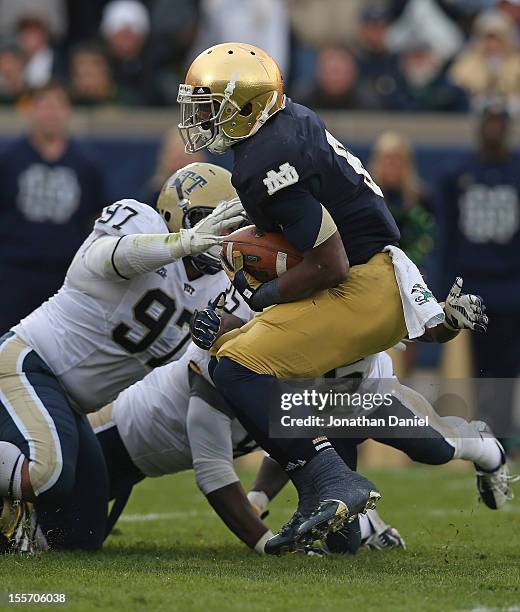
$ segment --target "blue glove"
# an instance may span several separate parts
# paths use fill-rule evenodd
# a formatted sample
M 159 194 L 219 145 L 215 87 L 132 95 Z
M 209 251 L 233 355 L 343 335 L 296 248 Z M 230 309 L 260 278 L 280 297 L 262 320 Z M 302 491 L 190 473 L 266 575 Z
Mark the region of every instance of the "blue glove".
M 215 341 L 217 337 L 220 326 L 222 310 L 225 302 L 225 292 L 221 292 L 213 301 L 209 301 L 207 308 L 201 311 L 195 310 L 190 322 L 190 331 L 193 342 L 200 348 L 205 350 L 209 350 Z

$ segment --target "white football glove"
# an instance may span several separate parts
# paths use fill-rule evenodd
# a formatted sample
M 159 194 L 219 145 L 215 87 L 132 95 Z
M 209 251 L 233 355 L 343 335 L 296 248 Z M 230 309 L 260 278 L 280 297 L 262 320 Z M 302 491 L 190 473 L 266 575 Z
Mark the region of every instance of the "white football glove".
M 212 247 L 216 245 L 220 245 L 224 239 L 223 232 L 234 228 L 238 226 L 244 221 L 246 214 L 238 197 L 233 200 L 222 202 L 214 209 L 212 213 L 200 221 L 192 229 L 181 229 L 177 239 L 172 247 L 172 254 L 178 258 L 190 255 L 196 255 L 207 251 Z
M 452 331 L 467 329 L 478 332 L 487 332 L 488 317 L 484 314 L 485 310 L 485 306 L 481 297 L 476 295 L 468 294 L 462 294 L 463 278 L 457 277 L 444 304 L 445 320 L 444 324 Z

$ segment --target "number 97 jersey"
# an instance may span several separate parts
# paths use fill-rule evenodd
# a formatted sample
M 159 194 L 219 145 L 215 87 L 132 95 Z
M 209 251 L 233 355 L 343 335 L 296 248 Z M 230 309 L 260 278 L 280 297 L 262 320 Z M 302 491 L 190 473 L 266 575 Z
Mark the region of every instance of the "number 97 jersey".
M 168 230 L 161 216 L 151 207 L 133 200 L 123 200 L 104 209 L 93 230 L 78 251 L 68 271 L 63 285 L 59 292 L 23 320 L 13 330 L 41 356 L 60 381 L 76 409 L 81 412 L 92 412 L 110 402 L 124 389 L 142 378 L 152 369 L 179 358 L 183 354 L 189 339 L 189 322 L 194 310 L 206 307 L 209 300 L 228 288 L 229 282 L 224 272 L 188 280 L 183 261 L 176 261 L 157 270 L 129 279 L 118 277 L 105 278 L 88 268 L 85 255 L 97 239 L 107 235 L 118 237 L 133 234 L 167 234 Z M 230 311 L 238 307 L 238 301 L 229 293 L 227 307 Z

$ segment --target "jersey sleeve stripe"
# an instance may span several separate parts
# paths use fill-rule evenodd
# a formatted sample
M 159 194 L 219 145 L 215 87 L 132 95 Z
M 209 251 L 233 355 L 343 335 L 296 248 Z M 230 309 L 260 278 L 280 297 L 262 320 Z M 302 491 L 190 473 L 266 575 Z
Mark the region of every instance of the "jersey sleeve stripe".
M 127 277 L 126 277 L 120 273 L 115 264 L 115 253 L 121 241 L 125 236 L 121 236 L 123 237 L 120 237 L 116 244 L 114 248 L 111 256 L 111 260 L 112 266 L 117 275 L 121 278 L 125 280 L 131 280 Z

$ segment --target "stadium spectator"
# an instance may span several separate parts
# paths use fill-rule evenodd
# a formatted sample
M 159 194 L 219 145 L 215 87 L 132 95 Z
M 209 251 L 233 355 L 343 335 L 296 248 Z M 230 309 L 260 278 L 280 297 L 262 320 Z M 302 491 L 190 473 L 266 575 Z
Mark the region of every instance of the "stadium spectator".
M 520 97 L 520 55 L 515 24 L 509 16 L 498 11 L 484 12 L 475 21 L 470 42 L 467 49 L 461 54 L 452 67 L 450 75 L 454 82 L 461 86 L 473 96 L 488 96 L 493 93 L 508 96 L 512 104 L 518 104 Z
M 428 41 L 423 41 L 419 39 L 415 42 L 410 41 L 410 46 L 402 51 L 400 60 L 401 70 L 404 80 L 405 86 L 402 92 L 403 103 L 402 110 L 411 111 L 450 112 L 463 112 L 468 110 L 468 98 L 464 90 L 452 82 L 445 72 L 445 60 L 431 45 Z
M 477 15 L 485 10 L 489 10 L 495 7 L 497 0 L 436 0 L 437 3 L 451 20 L 454 21 L 467 38 L 470 35 L 472 24 Z
M 207 161 L 206 157 L 203 151 L 190 155 L 185 152 L 185 145 L 176 127 L 168 131 L 164 137 L 158 155 L 155 172 L 148 185 L 148 192 L 147 203 L 154 207 L 160 191 L 167 178 L 179 169 L 190 163 Z
M 192 55 L 196 55 L 212 45 L 235 40 L 243 41 L 257 46 L 263 49 L 276 60 L 284 76 L 288 74 L 289 48 L 289 20 L 284 0 L 202 0 L 200 30 Z
M 375 140 L 369 163 L 370 173 L 376 183 L 380 186 L 401 233 L 400 246 L 421 270 L 426 277 L 428 270 L 424 269 L 427 258 L 434 246 L 435 223 L 431 211 L 431 200 L 417 172 L 414 153 L 410 141 L 403 134 L 393 131 L 385 131 Z M 410 375 L 417 365 L 419 354 L 417 344 L 411 343 L 399 359 L 404 372 Z
M 419 31 L 423 39 L 429 42 L 432 47 L 447 61 L 459 52 L 464 42 L 464 36 L 459 28 L 448 16 L 434 0 L 408 0 L 403 12 L 390 29 L 388 35 L 388 45 L 393 52 L 399 53 L 409 45 L 411 41 L 415 40 Z
M 108 61 L 101 47 L 94 44 L 85 44 L 76 47 L 71 53 L 70 64 L 70 89 L 71 99 L 74 104 L 80 106 L 94 106 L 113 102 L 116 97 L 116 88 L 113 82 Z
M 498 0 L 498 9 L 509 16 L 515 23 L 518 29 L 520 26 L 520 3 L 516 0 Z
M 66 48 L 70 50 L 79 44 L 85 43 L 94 40 L 98 35 L 104 7 L 109 0 L 89 0 L 85 1 L 71 0 L 65 0 L 68 17 L 68 25 L 65 42 Z
M 23 55 L 16 45 L 7 45 L 0 49 L 0 104 L 17 104 L 20 100 L 26 89 L 24 76 L 25 64 Z
M 152 80 L 147 63 L 146 43 L 150 28 L 149 14 L 145 6 L 136 0 L 113 0 L 104 9 L 101 27 L 101 31 L 107 45 L 112 74 L 118 90 L 118 99 L 122 103 L 130 106 L 144 104 L 154 98 L 154 93 L 151 89 Z
M 357 93 L 356 86 L 359 73 L 355 58 L 349 50 L 343 47 L 324 47 L 318 54 L 316 65 L 316 82 L 314 90 L 304 102 L 309 106 L 318 109 L 355 109 L 361 107 L 361 101 Z
M 356 48 L 359 62 L 359 81 L 357 86 L 362 109 L 381 109 L 395 110 L 400 108 L 403 103 L 401 99 L 402 82 L 397 55 L 389 51 L 387 44 L 387 36 L 391 14 L 387 5 L 380 3 L 376 4 L 372 3 L 362 9 L 357 32 L 357 44 Z
M 57 60 L 55 52 L 51 44 L 51 36 L 49 26 L 47 19 L 38 15 L 27 14 L 21 17 L 16 26 L 16 35 L 17 43 L 23 54 L 25 59 L 25 81 L 27 86 L 32 87 L 38 87 L 47 83 L 51 78 L 56 65 Z
M 509 142 L 510 120 L 506 105 L 501 101 L 489 103 L 484 109 L 478 128 L 478 145 L 475 151 L 467 154 L 458 167 L 443 178 L 438 200 L 439 216 L 442 232 L 442 249 L 445 286 L 452 284 L 454 271 L 464 279 L 464 292 L 481 294 L 486 304 L 489 323 L 487 334 L 471 334 L 476 376 L 503 380 L 487 381 L 486 387 L 478 387 L 480 416 L 490 424 L 500 438 L 509 438 L 515 430 L 512 414 L 514 379 L 520 372 L 520 328 L 518 324 L 518 313 L 520 309 L 520 175 L 520 156 L 512 152 Z
M 319 0 L 287 0 L 287 6 L 292 29 L 297 39 L 312 48 L 319 49 L 327 45 L 347 45 L 355 43 L 360 12 L 362 7 L 366 4 L 366 0 Z
M 33 92 L 29 112 L 30 127 L 28 133 L 11 144 L 0 157 L 0 282 L 4 288 L 0 309 L 0 328 L 3 332 L 59 289 L 71 259 L 90 229 L 92 221 L 106 203 L 103 194 L 103 179 L 97 164 L 90 160 L 82 146 L 69 138 L 67 129 L 70 113 L 70 106 L 66 92 L 62 87 L 52 82 Z
M 401 231 L 401 247 L 417 265 L 421 266 L 433 247 L 434 222 L 431 212 L 431 200 L 420 180 L 415 164 L 414 156 L 411 144 L 405 136 L 397 132 L 387 131 L 379 136 L 374 145 L 370 162 L 371 174 L 375 181 L 381 188 L 385 196 L 386 201 Z
M 46 24 L 54 40 L 60 40 L 66 33 L 68 25 L 66 0 L 0 0 L 0 36 L 4 38 L 13 36 L 16 32 L 17 25 L 21 19 L 30 16 L 35 18 Z M 69 0 L 74 2 L 75 9 L 79 3 L 75 0 Z M 97 0 L 88 0 L 89 4 Z

